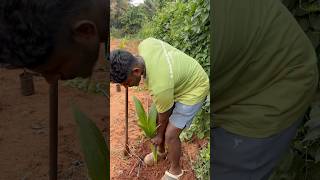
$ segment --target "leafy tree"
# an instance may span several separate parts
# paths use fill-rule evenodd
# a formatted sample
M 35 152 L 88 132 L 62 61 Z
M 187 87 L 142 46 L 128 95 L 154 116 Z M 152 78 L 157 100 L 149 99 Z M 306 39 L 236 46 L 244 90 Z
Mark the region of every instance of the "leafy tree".
M 127 0 L 111 0 L 111 6 L 110 19 L 110 23 L 111 27 L 117 28 L 121 27 L 120 26 L 119 18 L 125 13 L 129 6 L 129 1 Z
M 141 28 L 143 23 L 146 19 L 146 15 L 145 15 L 141 6 L 136 6 L 130 5 L 125 14 L 124 14 L 119 18 L 120 24 L 121 30 L 122 28 L 122 33 L 132 35 L 132 34 L 136 34 Z

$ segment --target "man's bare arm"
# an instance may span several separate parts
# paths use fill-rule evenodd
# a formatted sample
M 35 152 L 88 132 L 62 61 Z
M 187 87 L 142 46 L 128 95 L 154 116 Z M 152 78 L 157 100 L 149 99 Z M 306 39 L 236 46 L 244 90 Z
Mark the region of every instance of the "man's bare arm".
M 165 133 L 166 128 L 169 120 L 169 118 L 172 113 L 173 107 L 171 108 L 167 111 L 163 113 L 158 113 L 158 127 L 159 125 L 157 132 L 157 134 L 164 135 Z

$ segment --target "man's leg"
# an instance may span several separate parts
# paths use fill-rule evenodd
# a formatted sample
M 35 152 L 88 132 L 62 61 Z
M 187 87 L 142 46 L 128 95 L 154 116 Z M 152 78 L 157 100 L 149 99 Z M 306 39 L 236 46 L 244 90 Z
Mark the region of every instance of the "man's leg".
M 211 156 L 211 178 L 215 180 L 267 180 L 271 174 L 273 169 L 277 164 L 283 155 L 288 149 L 291 141 L 294 137 L 297 129 L 302 120 L 299 120 L 292 125 L 278 134 L 267 138 L 251 138 L 238 135 L 229 132 L 222 128 L 216 128 L 212 130 L 213 150 L 213 156 Z
M 164 139 L 162 143 L 158 146 L 158 152 L 163 153 L 165 153 L 165 134 L 163 138 Z
M 180 164 L 181 148 L 181 142 L 179 136 L 182 131 L 182 129 L 177 128 L 173 125 L 170 123 L 169 123 L 166 130 L 165 137 L 165 141 L 168 147 L 168 160 L 171 162 L 169 172 L 175 175 L 177 175 L 181 174 L 182 171 L 179 162 Z
M 179 136 L 183 129 L 190 126 L 191 123 L 194 117 L 201 107 L 202 106 L 202 102 L 191 106 L 182 104 L 183 103 L 176 102 L 172 113 L 169 119 L 169 121 L 168 125 L 166 129 L 165 138 L 165 142 L 168 147 L 168 156 L 167 156 L 171 164 L 169 171 L 172 174 L 177 175 L 181 174 L 182 171 L 180 166 L 181 148 L 181 142 Z
M 163 135 L 163 142 L 159 145 L 158 150 L 160 153 L 165 153 L 165 132 Z M 172 114 L 173 110 L 175 106 L 175 104 L 171 110 L 170 117 Z M 166 122 L 168 123 L 164 126 L 168 127 L 169 121 Z M 158 125 L 158 122 L 157 123 Z

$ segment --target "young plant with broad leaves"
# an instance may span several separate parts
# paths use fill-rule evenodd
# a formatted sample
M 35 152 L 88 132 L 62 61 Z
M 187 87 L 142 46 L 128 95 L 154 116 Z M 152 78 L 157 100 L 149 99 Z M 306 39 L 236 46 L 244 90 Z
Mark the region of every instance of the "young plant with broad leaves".
M 109 154 L 106 142 L 101 132 L 97 127 L 93 121 L 89 118 L 74 105 L 73 106 L 73 112 L 75 120 L 78 126 L 79 137 L 81 146 L 85 159 L 89 175 L 91 180 L 108 180 L 110 177 L 109 158 Z
M 138 118 L 138 125 L 142 130 L 144 134 L 146 137 L 151 139 L 152 138 L 156 135 L 157 131 L 157 122 L 156 124 L 157 114 L 158 114 L 156 108 L 154 104 L 153 103 L 148 113 L 147 115 L 145 111 L 145 110 L 140 100 L 134 96 L 133 98 L 135 105 L 136 111 Z M 154 162 L 157 162 L 158 157 L 157 152 L 157 148 L 155 145 L 151 144 L 151 147 L 150 145 L 153 154 Z

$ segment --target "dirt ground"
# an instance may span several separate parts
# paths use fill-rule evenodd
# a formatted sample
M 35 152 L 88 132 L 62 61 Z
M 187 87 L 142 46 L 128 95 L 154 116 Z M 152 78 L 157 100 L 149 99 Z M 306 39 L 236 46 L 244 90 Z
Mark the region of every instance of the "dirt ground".
M 19 75 L 23 70 L 10 70 L 0 69 L 0 180 L 48 180 L 49 162 L 49 86 L 42 77 L 34 76 L 34 80 L 35 94 L 30 96 L 22 96 L 20 92 L 20 84 Z M 92 118 L 103 132 L 107 134 L 106 124 L 108 119 L 108 108 L 109 100 L 103 96 L 92 94 L 88 94 L 77 89 L 65 86 L 60 83 L 59 88 L 59 117 L 58 170 L 58 180 L 83 180 L 88 179 L 87 174 L 78 139 L 77 128 L 71 112 L 70 101 L 73 99 L 79 107 L 82 110 Z M 105 82 L 106 78 L 106 66 L 103 58 L 100 58 L 92 78 L 100 82 Z
M 146 110 L 151 103 L 151 99 L 147 92 L 138 88 L 129 88 L 129 95 L 128 97 L 129 101 L 128 105 L 129 113 L 128 123 L 129 131 L 129 143 L 130 151 L 129 156 L 124 156 L 125 132 L 125 88 L 121 87 L 121 92 L 117 92 L 115 84 L 111 84 L 110 87 L 110 145 L 111 165 L 110 169 L 111 173 L 111 179 L 117 180 L 130 179 L 153 180 L 159 180 L 163 175 L 165 171 L 169 169 L 169 164 L 168 160 L 159 162 L 156 166 L 148 167 L 142 164 L 140 159 L 150 152 L 150 143 L 143 137 L 142 133 L 137 125 L 137 118 L 135 112 L 134 104 L 132 98 L 134 96 L 138 97 L 142 102 Z M 182 168 L 186 171 L 182 179 L 187 180 L 195 179 L 194 173 L 191 167 L 191 163 L 196 160 L 196 156 L 204 142 L 196 140 L 191 143 L 183 143 L 183 155 L 181 159 Z M 125 48 L 134 54 L 137 54 L 137 46 L 139 42 L 131 42 L 126 44 L 125 43 Z M 111 45 L 111 50 L 118 48 L 123 45 L 120 40 L 113 39 Z

